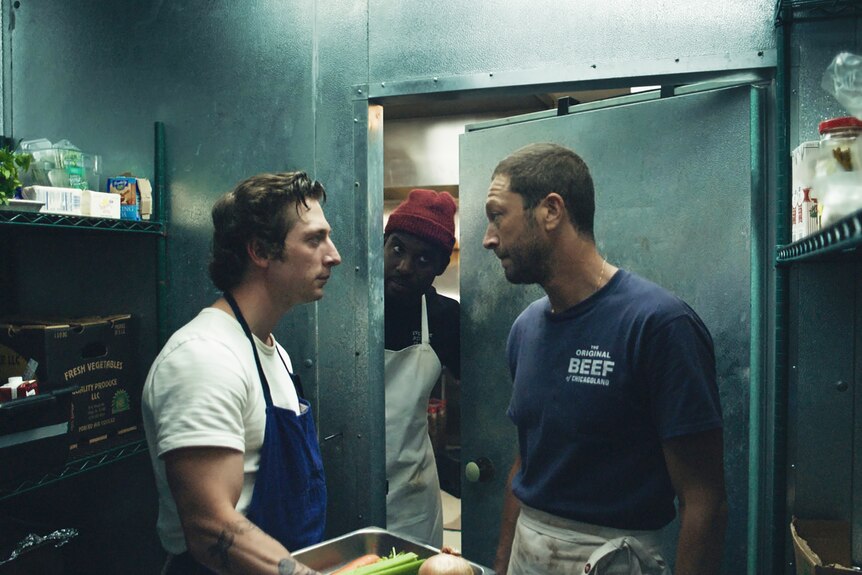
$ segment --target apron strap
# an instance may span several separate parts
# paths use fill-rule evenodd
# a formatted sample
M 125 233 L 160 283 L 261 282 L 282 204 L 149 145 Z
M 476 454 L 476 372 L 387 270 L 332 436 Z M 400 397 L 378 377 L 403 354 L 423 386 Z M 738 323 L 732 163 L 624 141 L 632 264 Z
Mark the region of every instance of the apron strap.
M 427 311 L 426 298 L 423 293 L 421 303 L 421 330 L 422 344 L 429 344 L 430 340 L 429 327 L 427 317 Z
M 292 373 L 288 368 L 286 363 L 283 357 L 276 346 L 276 352 L 281 360 L 286 370 L 294 385 L 297 394 L 299 399 L 305 399 L 305 396 L 302 384 L 300 375 L 296 373 Z
M 223 296 L 231 308 L 237 320 L 240 324 L 246 336 L 250 341 L 252 348 L 267 407 L 271 407 L 273 403 L 269 386 L 268 381 L 262 367 L 256 345 L 254 341 L 253 335 L 236 301 L 229 292 L 224 292 Z M 303 398 L 301 383 L 297 374 L 296 376 L 288 369 L 284 359 L 278 351 L 277 345 L 275 347 L 277 352 L 292 382 L 293 382 L 299 397 Z

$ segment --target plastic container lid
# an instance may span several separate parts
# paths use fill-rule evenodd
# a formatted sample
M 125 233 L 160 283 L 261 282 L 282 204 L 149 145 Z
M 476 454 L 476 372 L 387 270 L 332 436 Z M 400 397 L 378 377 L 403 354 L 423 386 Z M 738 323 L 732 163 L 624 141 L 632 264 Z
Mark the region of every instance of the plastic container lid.
M 827 131 L 842 128 L 856 128 L 862 130 L 862 121 L 853 116 L 849 116 L 845 117 L 833 118 L 819 123 L 819 133 L 822 134 Z

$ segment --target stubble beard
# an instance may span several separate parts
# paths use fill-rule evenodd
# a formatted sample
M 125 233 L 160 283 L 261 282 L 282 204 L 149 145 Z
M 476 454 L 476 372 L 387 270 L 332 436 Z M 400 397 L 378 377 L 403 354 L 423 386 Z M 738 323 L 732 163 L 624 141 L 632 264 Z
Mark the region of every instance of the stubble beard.
M 513 284 L 542 284 L 549 275 L 550 270 L 548 254 L 536 232 L 531 232 L 522 247 L 509 253 L 509 257 L 511 264 L 505 271 L 506 279 Z

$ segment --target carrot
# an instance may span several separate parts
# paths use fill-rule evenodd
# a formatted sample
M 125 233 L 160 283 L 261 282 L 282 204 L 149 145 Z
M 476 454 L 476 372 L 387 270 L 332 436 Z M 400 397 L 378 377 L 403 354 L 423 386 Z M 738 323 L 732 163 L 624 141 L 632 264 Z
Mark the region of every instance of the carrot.
M 332 575 L 349 572 L 364 566 L 372 565 L 381 559 L 379 556 L 372 554 L 366 554 L 351 561 L 335 571 L 332 572 Z

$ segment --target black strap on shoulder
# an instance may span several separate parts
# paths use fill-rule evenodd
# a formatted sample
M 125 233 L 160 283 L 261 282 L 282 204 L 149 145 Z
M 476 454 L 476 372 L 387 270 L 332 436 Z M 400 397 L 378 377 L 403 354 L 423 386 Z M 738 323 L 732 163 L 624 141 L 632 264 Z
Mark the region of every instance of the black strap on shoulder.
M 261 382 L 267 406 L 273 405 L 269 384 L 262 367 L 252 333 L 236 301 L 230 293 L 224 292 L 223 296 L 231 308 L 237 320 L 240 324 L 251 344 L 257 368 Z M 304 395 L 301 382 L 299 375 L 291 372 L 276 345 L 275 349 L 295 387 L 298 397 L 304 399 Z
M 238 305 L 232 295 L 225 291 L 224 296 L 233 311 L 236 318 L 240 324 L 251 345 L 253 352 L 266 403 L 268 407 L 273 405 L 271 394 L 267 379 L 262 367 L 252 333 Z
M 300 376 L 298 373 L 291 372 L 279 350 L 276 344 L 275 350 L 281 360 L 293 383 L 298 396 L 301 400 L 305 398 Z

